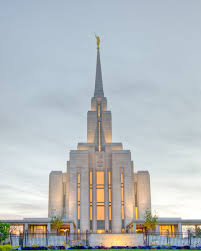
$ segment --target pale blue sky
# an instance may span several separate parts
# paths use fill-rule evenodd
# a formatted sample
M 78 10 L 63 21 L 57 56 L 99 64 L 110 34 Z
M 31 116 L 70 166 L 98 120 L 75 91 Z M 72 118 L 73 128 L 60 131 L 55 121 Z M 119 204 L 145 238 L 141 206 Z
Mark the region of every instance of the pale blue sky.
M 90 107 L 90 99 L 93 95 L 94 87 L 96 57 L 95 32 L 101 36 L 101 55 L 104 89 L 113 117 L 113 141 L 122 141 L 125 149 L 131 149 L 136 170 L 149 170 L 151 177 L 152 208 L 162 217 L 201 218 L 201 92 L 201 0 L 169 0 L 163 1 L 146 0 L 98 1 L 36 0 L 22 1 L 0 0 L 0 218 L 47 217 L 48 189 L 48 175 L 51 170 L 60 170 L 65 171 L 70 149 L 76 149 L 77 142 L 86 140 L 86 115 Z

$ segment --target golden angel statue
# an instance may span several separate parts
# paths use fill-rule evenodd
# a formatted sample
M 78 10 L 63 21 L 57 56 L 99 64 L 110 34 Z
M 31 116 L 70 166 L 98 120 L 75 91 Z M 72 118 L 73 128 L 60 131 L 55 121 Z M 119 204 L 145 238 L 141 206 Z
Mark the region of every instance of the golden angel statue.
M 97 49 L 99 49 L 100 43 L 100 37 L 95 34 L 96 39 L 97 43 Z

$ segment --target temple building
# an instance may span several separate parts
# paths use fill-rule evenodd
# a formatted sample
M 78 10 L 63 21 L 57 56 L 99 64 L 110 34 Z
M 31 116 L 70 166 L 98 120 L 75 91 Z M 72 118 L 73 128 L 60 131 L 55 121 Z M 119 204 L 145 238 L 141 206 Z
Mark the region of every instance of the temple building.
M 112 245 L 128 246 L 128 242 L 132 240 L 132 245 L 139 245 L 137 239 L 143 237 L 139 235 L 134 234 L 145 232 L 144 221 L 144 215 L 146 210 L 151 210 L 150 177 L 148 171 L 136 171 L 131 156 L 131 151 L 123 149 L 122 143 L 118 143 L 112 141 L 112 119 L 111 112 L 107 108 L 107 99 L 104 94 L 101 68 L 99 43 L 100 41 L 97 36 L 97 56 L 95 86 L 94 95 L 91 100 L 91 108 L 87 115 L 87 143 L 78 143 L 77 150 L 71 150 L 66 172 L 58 171 L 52 171 L 49 176 L 49 193 L 48 218 L 30 218 L 3 220 L 0 221 L 10 224 L 10 232 L 15 235 L 22 233 L 45 233 L 43 245 L 47 245 L 47 241 L 50 241 L 56 230 L 51 217 L 62 217 L 63 223 L 59 231 L 64 237 L 60 239 L 60 245 L 67 241 L 68 232 L 72 233 L 72 242 L 76 236 L 88 236 L 88 232 L 91 239 L 90 245 L 95 246 L 109 245 L 107 241 L 114 241 Z M 168 236 L 183 236 L 191 226 L 195 230 L 201 226 L 201 219 L 162 218 L 158 218 L 158 224 L 155 230 L 156 234 Z M 127 233 L 120 235 L 115 233 Z M 36 237 L 36 242 L 31 244 L 38 244 Z M 121 242 L 124 238 L 125 243 Z M 49 232 L 51 236 L 47 237 Z M 102 234 L 104 233 L 111 233 L 113 234 Z
M 124 150 L 122 143 L 112 141 L 112 116 L 107 107 L 107 99 L 104 94 L 101 67 L 99 43 L 99 37 L 97 37 L 97 55 L 95 85 L 94 95 L 91 100 L 91 109 L 87 114 L 87 143 L 78 143 L 77 150 L 71 150 L 66 172 L 58 171 L 51 171 L 49 178 L 49 199 L 48 218 L 55 216 L 62 217 L 67 220 L 75 223 L 76 232 L 84 232 L 103 233 L 105 232 L 118 233 L 124 232 L 131 223 L 135 220 L 143 220 L 146 209 L 151 211 L 150 176 L 148 171 L 139 171 L 135 172 L 130 150 Z

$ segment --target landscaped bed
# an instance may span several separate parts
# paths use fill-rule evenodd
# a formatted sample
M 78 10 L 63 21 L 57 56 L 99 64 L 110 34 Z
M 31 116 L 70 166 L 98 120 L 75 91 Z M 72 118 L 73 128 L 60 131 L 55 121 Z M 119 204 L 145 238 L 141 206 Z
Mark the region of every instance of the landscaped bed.
M 122 251 L 127 250 L 134 250 L 136 251 L 145 249 L 158 250 L 160 249 L 161 251 L 164 250 L 173 250 L 177 249 L 181 250 L 185 250 L 189 249 L 194 250 L 201 250 L 201 246 L 197 247 L 183 246 L 142 246 L 128 247 L 114 246 L 109 248 L 107 247 L 96 247 L 80 246 L 76 246 L 72 247 L 68 246 L 57 246 L 45 247 L 39 246 L 41 247 L 20 247 L 12 249 L 13 250 L 68 250 L 73 249 L 74 251 L 82 249 L 89 250 L 93 249 L 94 250 L 99 250 L 99 251 L 108 249 L 108 251 L 113 250 L 121 249 Z
M 89 250 L 93 249 L 94 250 L 103 251 L 107 249 L 109 251 L 113 251 L 119 249 L 123 250 L 121 251 L 125 250 L 127 251 L 128 249 L 130 250 L 141 251 L 143 249 L 150 249 L 148 248 L 124 248 L 126 247 L 122 248 L 121 247 L 119 248 L 88 248 L 90 249 L 86 248 L 85 249 L 85 250 Z M 172 250 L 178 249 L 182 251 L 183 250 L 191 249 L 192 250 L 201 250 L 201 246 L 200 248 L 187 248 L 183 249 L 183 248 L 178 247 L 176 248 L 172 248 Z M 160 248 L 151 248 L 151 250 L 158 250 L 160 249 L 162 251 L 166 251 L 167 249 L 168 248 L 163 249 L 159 247 Z M 79 248 L 80 249 L 76 248 L 72 250 L 78 251 L 81 249 Z M 55 251 L 59 249 L 47 249 L 50 250 Z M 32 250 L 30 249 L 26 249 L 26 247 L 21 250 Z M 48 250 L 46 249 L 39 249 L 42 250 Z M 169 250 L 171 249 L 170 247 Z
M 177 249 L 181 250 L 185 250 L 189 249 L 194 250 L 201 250 L 201 246 L 197 247 L 183 246 L 145 246 L 127 247 L 120 247 L 120 246 L 108 248 L 106 247 L 97 247 L 79 246 L 73 246 L 75 247 L 69 246 L 47 246 L 49 247 L 41 246 L 22 247 L 21 246 L 15 247 L 10 246 L 12 245 L 4 245 L 0 246 L 0 251 L 23 250 L 53 250 L 51 251 L 58 250 L 68 250 L 72 249 L 75 251 L 82 249 L 89 250 L 93 249 L 94 250 L 103 251 L 107 249 L 109 251 L 120 249 L 123 251 L 126 250 L 132 250 L 139 251 L 144 249 L 159 250 L 159 249 L 162 251 L 169 250 L 173 250 Z

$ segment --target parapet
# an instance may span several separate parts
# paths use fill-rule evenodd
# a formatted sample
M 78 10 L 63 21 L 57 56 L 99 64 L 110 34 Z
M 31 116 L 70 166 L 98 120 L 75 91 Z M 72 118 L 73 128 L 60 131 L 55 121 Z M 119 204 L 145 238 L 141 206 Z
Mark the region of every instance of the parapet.
M 62 171 L 52 171 L 51 170 L 50 175 L 61 175 L 62 173 Z

